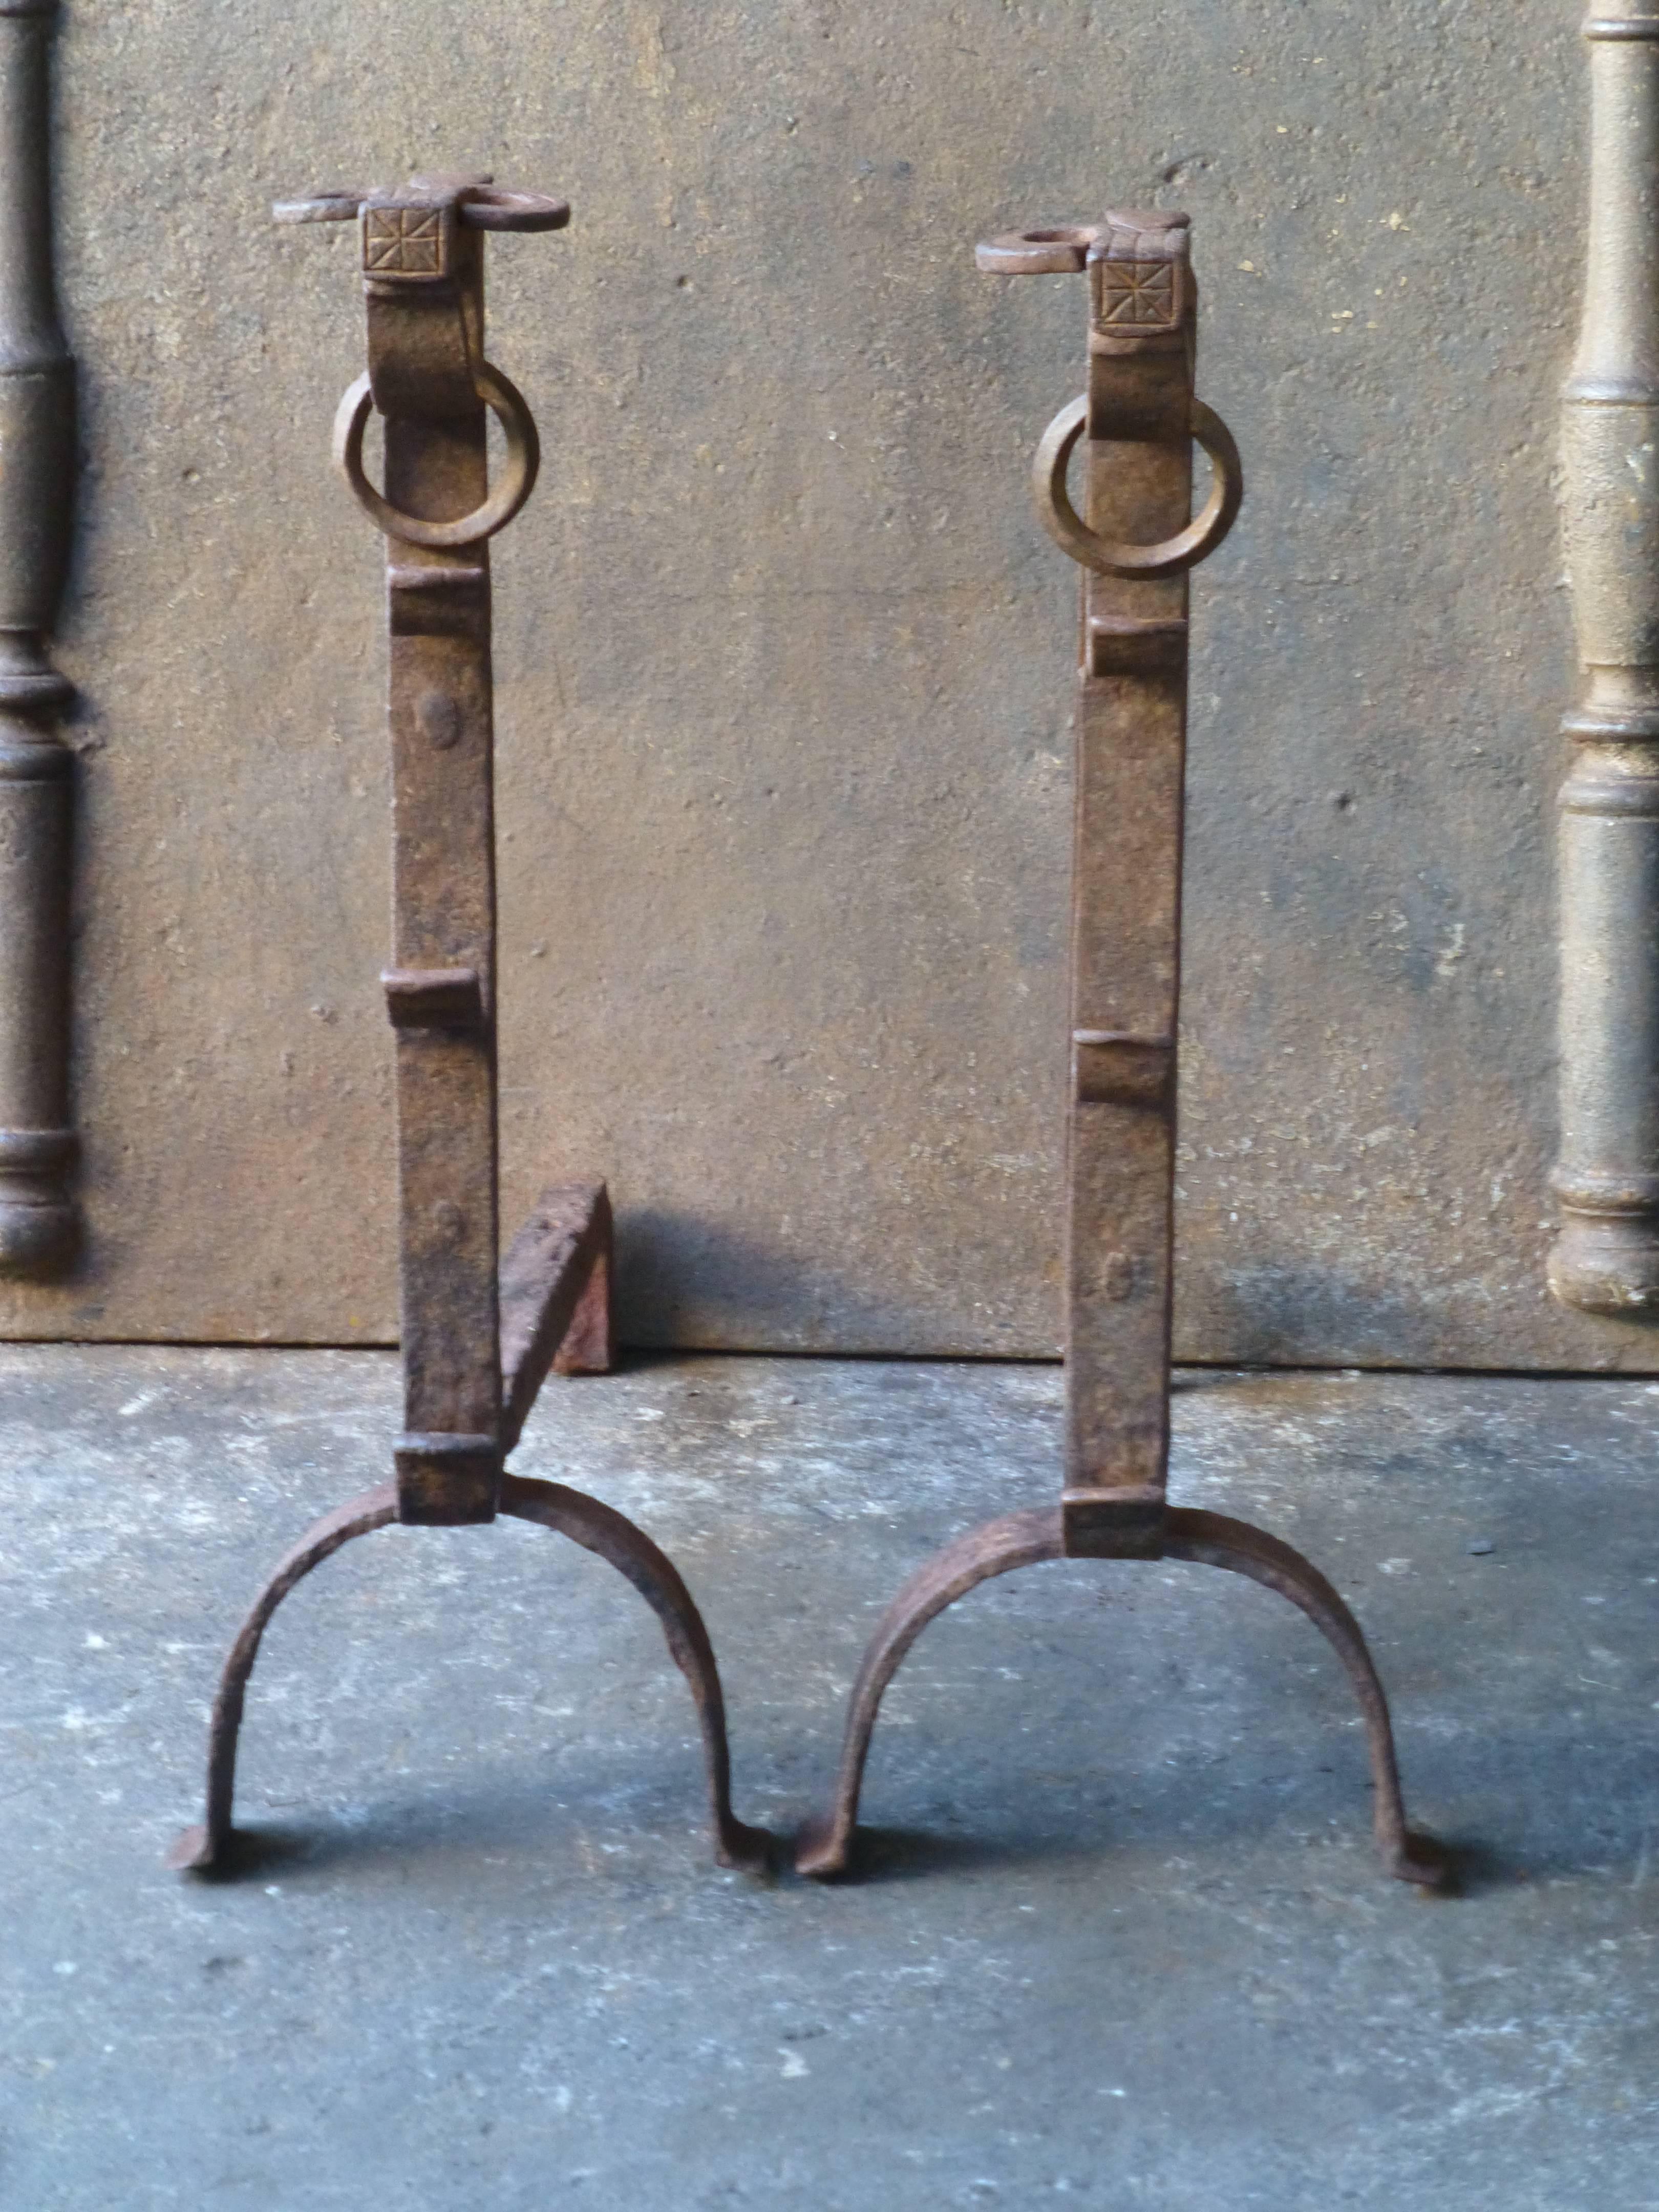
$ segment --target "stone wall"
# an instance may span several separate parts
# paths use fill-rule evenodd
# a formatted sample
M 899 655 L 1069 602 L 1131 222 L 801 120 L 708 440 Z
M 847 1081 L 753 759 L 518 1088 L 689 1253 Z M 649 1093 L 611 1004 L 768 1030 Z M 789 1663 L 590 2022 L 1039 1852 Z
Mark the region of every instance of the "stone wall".
M 1571 665 L 1553 500 L 1557 400 L 1577 301 L 1584 80 L 1573 15 L 1558 1 L 1374 0 L 699 5 L 600 0 L 135 0 L 111 12 L 68 0 L 58 57 L 61 287 L 83 379 L 87 466 L 62 661 L 82 690 L 76 1063 L 89 1247 L 76 1282 L 0 1293 L 6 1334 L 372 1342 L 394 1334 L 389 1034 L 379 992 L 388 897 L 380 544 L 328 468 L 328 424 L 362 343 L 349 234 L 270 228 L 268 203 L 291 190 L 469 166 L 573 198 L 568 233 L 493 244 L 490 350 L 537 410 L 547 457 L 538 494 L 496 551 L 507 1217 L 552 1172 L 606 1174 L 623 1235 L 624 1333 L 636 1342 L 995 1354 L 1055 1350 L 1073 574 L 1030 518 L 1024 479 L 1034 440 L 1080 384 L 1081 285 L 977 276 L 976 235 L 1146 204 L 1189 209 L 1203 299 L 1200 389 L 1238 436 L 1249 490 L 1232 540 L 1196 579 L 1178 1334 L 1194 1358 L 1521 1365 L 1654 1364 L 1650 1335 L 1558 1310 L 1542 1289 L 1553 1127 L 1551 816 Z

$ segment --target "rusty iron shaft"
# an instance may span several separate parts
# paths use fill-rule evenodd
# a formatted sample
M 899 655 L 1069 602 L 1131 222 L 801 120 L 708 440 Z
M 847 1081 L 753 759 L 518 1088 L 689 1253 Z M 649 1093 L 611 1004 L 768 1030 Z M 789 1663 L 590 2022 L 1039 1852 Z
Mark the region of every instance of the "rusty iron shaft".
M 335 459 L 386 541 L 393 800 L 393 963 L 382 978 L 396 1052 L 404 1431 L 394 1449 L 395 1480 L 322 1518 L 267 1580 L 225 1664 L 210 1728 L 206 1817 L 176 1844 L 170 1863 L 199 1872 L 224 1866 L 229 1855 L 236 1758 L 247 1681 L 268 1620 L 295 1583 L 349 1540 L 388 1523 L 487 1524 L 502 1510 L 562 1533 L 613 1564 L 656 1610 L 700 1711 L 718 1856 L 729 1864 L 758 1863 L 769 1840 L 732 1816 L 723 1697 L 702 1619 L 672 1563 L 623 1515 L 576 1491 L 507 1474 L 503 1468 L 547 1374 L 602 1371 L 611 1365 L 611 1211 L 602 1182 L 550 1188 L 501 1261 L 498 1213 L 495 909 L 489 536 L 509 522 L 533 487 L 539 446 L 527 405 L 483 353 L 483 236 L 494 229 L 557 229 L 568 217 L 563 201 L 495 190 L 488 178 L 416 177 L 400 191 L 318 194 L 277 207 L 281 222 L 358 221 L 368 322 L 368 373 L 349 390 L 336 421 Z M 385 416 L 385 491 L 371 486 L 362 467 L 362 428 L 374 409 Z M 507 434 L 507 469 L 492 493 L 485 438 L 487 407 L 501 415 Z
M 1071 960 L 1071 1066 L 1064 1281 L 1066 1370 L 1063 1491 L 1058 1507 L 1012 1515 L 970 1532 L 926 1564 L 898 1594 L 868 1644 L 851 1697 L 841 1768 L 829 1808 L 799 1838 L 797 1867 L 812 1876 L 839 1875 L 849 1863 L 866 1753 L 885 1686 L 927 1621 L 984 1579 L 1062 1558 L 1187 1559 L 1247 1576 L 1282 1594 L 1314 1620 L 1342 1657 L 1362 1707 L 1370 1747 L 1377 1841 L 1391 1874 L 1427 1886 L 1443 1880 L 1443 1863 L 1430 1844 L 1407 1832 L 1385 1695 L 1357 1622 L 1329 1583 L 1287 1545 L 1240 1522 L 1167 1505 L 1181 900 L 1188 674 L 1188 570 L 1220 544 L 1240 506 L 1243 477 L 1232 437 L 1194 392 L 1197 308 L 1184 215 L 1109 214 L 1103 224 L 1010 234 L 980 246 L 980 267 L 998 274 L 1088 273 L 1089 311 L 1086 392 L 1057 416 L 1038 447 L 1032 482 L 1039 520 L 1083 572 L 1077 690 Z M 1194 441 L 1209 453 L 1216 480 L 1197 522 L 1191 518 Z M 1086 514 L 1078 516 L 1066 487 L 1066 465 L 1079 441 L 1086 456 Z

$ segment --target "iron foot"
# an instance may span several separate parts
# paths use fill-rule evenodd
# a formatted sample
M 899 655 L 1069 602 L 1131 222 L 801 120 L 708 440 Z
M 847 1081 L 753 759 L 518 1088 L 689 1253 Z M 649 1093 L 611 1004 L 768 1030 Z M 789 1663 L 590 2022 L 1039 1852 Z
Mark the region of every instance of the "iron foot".
M 737 1820 L 730 1803 L 730 1761 L 722 1690 L 713 1647 L 698 1609 L 673 1563 L 635 1524 L 611 1507 L 561 1484 L 507 1474 L 502 1480 L 501 1510 L 560 1533 L 612 1565 L 639 1591 L 659 1618 L 672 1659 L 688 1680 L 700 1717 L 718 1863 L 753 1869 L 768 1865 L 773 1840 L 769 1832 Z
M 280 1602 L 314 1567 L 353 1539 L 397 1520 L 397 1487 L 388 1483 L 364 1493 L 316 1521 L 264 1584 L 233 1645 L 222 1674 L 210 1724 L 205 1815 L 203 1823 L 183 1831 L 167 1853 L 164 1863 L 171 1869 L 205 1873 L 223 1868 L 230 1845 L 236 1757 L 246 1686 L 266 1627 Z

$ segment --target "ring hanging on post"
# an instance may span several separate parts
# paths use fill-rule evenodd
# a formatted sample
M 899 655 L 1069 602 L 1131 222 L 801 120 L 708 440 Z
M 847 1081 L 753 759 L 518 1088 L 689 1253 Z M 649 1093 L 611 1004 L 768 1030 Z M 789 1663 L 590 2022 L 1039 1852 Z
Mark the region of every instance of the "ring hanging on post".
M 1146 547 L 1108 542 L 1087 527 L 1074 510 L 1066 484 L 1071 454 L 1086 424 L 1088 401 L 1081 396 L 1057 414 L 1045 432 L 1034 457 L 1031 477 L 1034 501 L 1042 524 L 1069 557 L 1095 572 L 1130 579 L 1151 580 L 1177 574 L 1205 558 L 1226 537 L 1237 514 L 1243 491 L 1242 465 L 1235 441 L 1221 418 L 1202 403 L 1194 400 L 1189 426 L 1192 437 L 1203 447 L 1214 466 L 1214 483 L 1201 513 L 1181 533 Z
M 428 548 L 453 549 L 477 543 L 496 533 L 514 518 L 532 491 L 539 467 L 539 442 L 534 420 L 525 400 L 507 378 L 488 362 L 478 362 L 473 375 L 479 396 L 501 420 L 507 441 L 507 461 L 502 477 L 486 500 L 470 514 L 448 521 L 433 521 L 406 515 L 391 505 L 368 482 L 362 466 L 362 438 L 374 403 L 368 374 L 362 375 L 344 393 L 335 418 L 332 447 L 334 461 L 363 507 L 384 535 Z

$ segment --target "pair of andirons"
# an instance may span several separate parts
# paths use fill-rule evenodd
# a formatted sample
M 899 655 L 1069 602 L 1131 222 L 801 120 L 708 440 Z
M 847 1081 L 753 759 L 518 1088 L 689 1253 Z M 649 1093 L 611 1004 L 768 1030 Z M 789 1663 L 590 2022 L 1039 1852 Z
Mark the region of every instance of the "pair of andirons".
M 367 305 L 368 368 L 343 399 L 334 430 L 337 462 L 386 541 L 394 813 L 394 963 L 382 978 L 396 1048 L 404 1429 L 394 1447 L 395 1478 L 316 1522 L 266 1582 L 227 1660 L 211 1720 L 205 1821 L 180 1838 L 170 1863 L 204 1871 L 229 1861 L 235 1756 L 246 1686 L 266 1623 L 289 1589 L 349 1539 L 389 1523 L 483 1524 L 503 1511 L 544 1524 L 611 1561 L 653 1607 L 700 1710 L 718 1856 L 727 1865 L 764 1863 L 774 1839 L 734 1818 L 721 1686 L 705 1624 L 672 1562 L 628 1518 L 570 1487 L 515 1475 L 504 1466 L 548 1370 L 601 1371 L 610 1364 L 611 1212 L 603 1183 L 554 1187 L 499 1260 L 489 540 L 532 491 L 539 450 L 529 408 L 483 351 L 483 234 L 562 228 L 568 205 L 474 179 L 416 177 L 399 190 L 329 193 L 277 206 L 279 222 L 356 222 Z M 1194 395 L 1196 306 L 1186 216 L 1151 212 L 994 238 L 977 251 L 990 273 L 1085 273 L 1089 288 L 1086 392 L 1059 414 L 1037 448 L 1033 487 L 1043 525 L 1083 570 L 1073 864 L 1063 1492 L 1055 1505 L 989 1522 L 935 1555 L 901 1589 L 872 1638 L 854 1688 L 835 1796 L 795 1845 L 802 1872 L 832 1876 L 848 1866 L 866 1755 L 884 1688 L 926 1624 L 975 1584 L 1018 1567 L 1061 1559 L 1179 1559 L 1224 1567 L 1279 1590 L 1322 1629 L 1348 1671 L 1369 1731 L 1376 1839 L 1391 1873 L 1430 1886 L 1442 1879 L 1440 1855 L 1407 1831 L 1385 1696 L 1357 1623 L 1331 1585 L 1290 1547 L 1243 1522 L 1167 1504 L 1180 904 L 1188 656 L 1188 570 L 1226 536 L 1243 493 L 1239 457 L 1227 428 Z M 364 475 L 362 435 L 372 410 L 384 416 L 384 490 Z M 506 467 L 492 489 L 485 446 L 489 410 L 506 432 Z M 1192 518 L 1193 443 L 1210 456 L 1213 488 Z M 1082 514 L 1067 493 L 1067 467 L 1079 442 L 1086 455 Z

